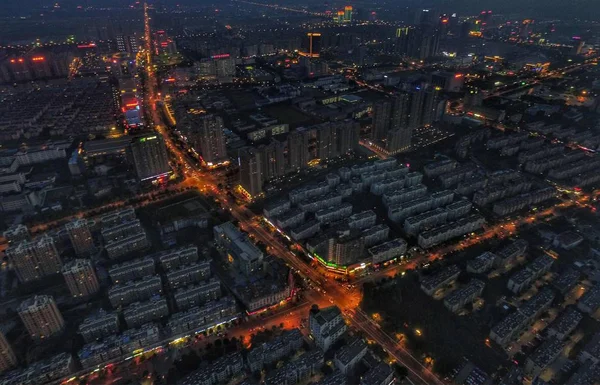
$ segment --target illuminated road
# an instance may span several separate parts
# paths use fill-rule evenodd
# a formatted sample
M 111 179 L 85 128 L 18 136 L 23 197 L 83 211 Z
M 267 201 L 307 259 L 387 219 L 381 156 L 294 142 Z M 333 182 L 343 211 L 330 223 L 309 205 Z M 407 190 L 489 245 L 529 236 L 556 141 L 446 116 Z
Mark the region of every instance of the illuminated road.
M 182 150 L 178 148 L 162 123 L 155 110 L 152 115 L 156 118 L 156 129 L 165 139 L 165 143 L 175 158 L 191 171 L 182 184 L 189 186 L 193 186 L 207 195 L 219 200 L 225 209 L 229 210 L 234 219 L 239 221 L 240 227 L 246 231 L 257 240 L 265 244 L 275 256 L 280 257 L 301 276 L 311 281 L 320 290 L 316 292 L 308 292 L 314 303 L 324 306 L 334 304 L 344 311 L 352 325 L 364 332 L 367 337 L 384 347 L 395 360 L 408 369 L 410 381 L 416 385 L 430 385 L 443 383 L 428 369 L 423 366 L 420 361 L 398 345 L 394 346 L 387 335 L 378 329 L 374 329 L 370 323 L 363 322 L 364 315 L 359 309 L 362 294 L 357 290 L 349 291 L 336 281 L 323 276 L 316 269 L 297 257 L 269 231 L 260 226 L 254 219 L 254 214 L 244 206 L 238 205 L 227 197 L 226 192 L 217 188 L 218 182 L 214 176 L 196 168 L 187 155 Z

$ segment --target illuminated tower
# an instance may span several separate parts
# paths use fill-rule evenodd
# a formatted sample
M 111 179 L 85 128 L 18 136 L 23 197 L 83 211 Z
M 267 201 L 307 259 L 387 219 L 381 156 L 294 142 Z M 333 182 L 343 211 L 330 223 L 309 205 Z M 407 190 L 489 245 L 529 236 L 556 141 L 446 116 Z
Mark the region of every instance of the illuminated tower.
M 193 122 L 193 131 L 191 136 L 195 147 L 201 154 L 204 165 L 211 167 L 225 161 L 227 158 L 225 142 L 223 130 L 224 130 L 223 120 L 220 116 L 212 115 L 203 115 Z
M 315 32 L 309 32 L 304 40 L 302 50 L 301 55 L 313 58 L 317 58 L 320 56 L 321 42 L 321 33 Z
M 344 9 L 344 21 L 345 23 L 349 23 L 352 22 L 352 18 L 353 8 L 352 6 L 345 6 Z

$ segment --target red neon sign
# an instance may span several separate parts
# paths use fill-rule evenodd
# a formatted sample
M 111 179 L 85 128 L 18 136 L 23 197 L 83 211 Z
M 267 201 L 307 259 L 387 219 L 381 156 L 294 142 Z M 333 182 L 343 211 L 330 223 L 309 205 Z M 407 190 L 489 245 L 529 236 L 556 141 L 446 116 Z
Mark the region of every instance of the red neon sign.
M 226 53 L 228 54 L 220 54 L 211 56 L 212 59 L 216 59 L 229 58 L 230 56 L 230 54 Z

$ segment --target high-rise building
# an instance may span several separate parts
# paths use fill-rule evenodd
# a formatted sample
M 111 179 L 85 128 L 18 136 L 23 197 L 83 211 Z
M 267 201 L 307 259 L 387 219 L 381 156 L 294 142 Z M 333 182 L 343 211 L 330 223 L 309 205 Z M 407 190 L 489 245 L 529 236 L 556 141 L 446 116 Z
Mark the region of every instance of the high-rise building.
M 7 340 L 3 332 L 0 332 L 0 373 L 5 371 L 16 366 L 17 364 L 17 359 L 12 347 Z
M 240 185 L 251 198 L 261 194 L 264 180 L 263 173 L 263 153 L 254 148 L 249 147 L 239 150 L 238 160 L 240 171 Z
M 342 121 L 333 122 L 337 130 L 337 154 L 342 155 L 354 151 L 358 147 L 359 143 L 360 127 L 360 123 L 350 119 Z
M 131 54 L 135 54 L 139 52 L 140 43 L 135 35 L 117 35 L 115 41 L 116 39 L 117 50 L 121 52 L 125 52 Z
M 35 339 L 46 338 L 56 334 L 63 330 L 65 323 L 63 318 L 54 300 L 51 296 L 43 295 L 37 295 L 22 302 L 18 308 L 18 313 L 28 332 Z
M 11 246 L 5 251 L 10 263 L 13 267 L 20 282 L 27 282 L 36 280 L 48 275 L 59 273 L 62 267 L 62 263 L 52 237 L 45 235 L 31 241 L 24 241 L 15 246 Z
M 221 79 L 226 78 L 230 78 L 236 75 L 235 59 L 228 54 L 222 55 L 216 55 L 211 57 L 215 60 L 215 64 L 216 76 Z
M 137 137 L 132 140 L 131 147 L 132 158 L 139 181 L 143 181 L 168 176 L 171 172 L 169 164 L 166 146 L 163 137 L 157 134 L 151 134 Z
M 390 130 L 395 130 L 405 128 L 408 126 L 409 111 L 410 101 L 410 94 L 403 92 L 395 95 L 392 99 L 392 107 L 390 125 Z
M 386 150 L 391 154 L 393 154 L 401 152 L 406 151 L 410 148 L 412 136 L 412 130 L 407 127 L 391 130 L 388 133 L 386 143 Z
M 381 141 L 386 138 L 387 133 L 390 127 L 391 113 L 392 105 L 391 101 L 386 99 L 375 103 L 373 107 L 372 126 L 371 136 L 373 140 Z
M 338 156 L 338 150 L 337 129 L 332 123 L 328 122 L 319 125 L 316 129 L 317 146 L 316 151 L 316 157 L 319 159 L 327 159 L 332 158 Z
M 425 85 L 419 85 L 414 87 L 410 92 L 410 112 L 408 120 L 408 127 L 411 129 L 415 129 L 421 126 L 422 121 L 423 111 L 425 100 Z
M 288 136 L 288 140 L 287 157 L 289 169 L 295 171 L 307 166 L 309 159 L 309 134 L 307 130 L 291 132 Z
M 285 160 L 284 155 L 285 147 L 285 143 L 272 138 L 270 144 L 259 147 L 259 149 L 262 153 L 261 157 L 263 162 L 262 169 L 263 178 L 265 181 L 283 176 L 285 172 Z
M 440 100 L 440 88 L 438 87 L 429 86 L 425 91 L 425 95 L 421 123 L 422 126 L 432 125 L 431 124 L 439 119 L 437 119 L 438 104 Z
M 223 120 L 220 116 L 212 115 L 204 115 L 193 119 L 192 128 L 190 135 L 195 147 L 200 153 L 204 164 L 209 167 L 222 163 L 227 159 L 226 148 L 223 130 L 224 130 Z
M 64 265 L 62 273 L 72 296 L 77 297 L 85 297 L 96 293 L 100 288 L 99 282 L 92 262 L 88 259 L 76 259 Z
M 380 102 L 374 106 L 372 139 L 381 142 L 386 141 L 386 150 L 392 153 L 407 149 L 410 145 L 412 133 L 412 128 L 410 125 L 410 111 L 411 97 L 409 93 L 399 93 L 391 98 Z
M 353 7 L 351 6 L 345 6 L 344 9 L 344 22 L 348 23 L 352 22 L 353 11 Z
M 418 29 L 411 27 L 405 27 L 401 28 L 398 28 L 396 32 L 396 45 L 395 49 L 397 53 L 403 56 L 410 57 L 415 57 L 418 50 Z
M 423 60 L 436 55 L 439 53 L 441 32 L 439 28 L 428 25 L 422 25 L 418 27 L 410 27 L 398 28 L 396 32 L 396 52 L 401 55 L 412 58 Z
M 303 40 L 302 45 L 302 50 L 299 52 L 301 55 L 313 58 L 317 58 L 320 56 L 321 46 L 321 33 L 315 32 L 308 32 Z
M 94 248 L 93 238 L 88 225 L 87 221 L 84 219 L 78 219 L 73 221 L 66 224 L 65 227 L 75 252 L 79 256 L 84 256 L 89 255 Z

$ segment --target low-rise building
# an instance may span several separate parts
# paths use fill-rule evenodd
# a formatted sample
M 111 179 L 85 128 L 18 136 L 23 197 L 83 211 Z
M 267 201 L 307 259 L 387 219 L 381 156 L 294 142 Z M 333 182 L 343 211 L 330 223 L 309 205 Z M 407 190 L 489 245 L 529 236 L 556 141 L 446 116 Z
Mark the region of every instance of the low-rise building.
M 138 279 L 155 273 L 155 264 L 154 259 L 150 256 L 145 256 L 147 257 L 132 260 L 132 261 L 125 262 L 111 266 L 108 271 L 113 283 L 118 283 Z
M 321 222 L 315 219 L 316 220 L 311 220 L 296 227 L 291 230 L 290 235 L 294 240 L 298 241 L 309 238 L 313 236 L 319 232 L 321 228 Z
M 295 360 L 288 363 L 281 368 L 273 372 L 267 374 L 265 381 L 265 385 L 294 385 L 308 381 L 313 376 L 319 372 L 324 360 L 323 353 L 318 350 L 304 353 Z
M 267 203 L 263 209 L 263 213 L 265 217 L 269 218 L 273 218 L 289 210 L 291 206 L 291 202 L 288 200 L 278 200 L 271 202 Z
M 392 240 L 370 248 L 367 250 L 370 256 L 373 264 L 381 263 L 395 258 L 400 257 L 406 253 L 407 248 L 407 244 L 405 240 L 401 238 L 397 238 Z
M 280 229 L 285 229 L 297 226 L 305 222 L 305 213 L 303 210 L 296 208 L 289 210 L 278 216 L 275 222 Z
M 474 214 L 467 217 L 463 218 L 457 220 L 419 234 L 418 241 L 419 246 L 423 248 L 429 248 L 456 237 L 464 235 L 475 231 L 481 228 L 485 222 L 485 219 L 480 215 Z
M 342 196 L 336 193 L 330 193 L 325 195 L 307 199 L 299 203 L 298 206 L 302 211 L 314 213 L 322 209 L 327 207 L 340 205 L 342 202 Z
M 364 229 L 375 225 L 377 218 L 377 216 L 374 211 L 370 210 L 366 210 L 349 216 L 348 221 L 348 226 L 352 229 Z
M 472 302 L 481 295 L 485 286 L 485 283 L 481 281 L 476 279 L 472 279 L 467 285 L 454 291 L 450 294 L 444 299 L 444 305 L 451 311 L 456 313 L 461 309 L 468 303 Z
M 457 279 L 461 272 L 457 265 L 451 265 L 439 272 L 431 276 L 424 278 L 421 282 L 421 288 L 427 295 L 433 296 L 437 290 L 453 282 Z
M 123 313 L 126 324 L 130 328 L 135 328 L 152 321 L 157 321 L 162 318 L 167 316 L 169 313 L 166 298 L 157 296 L 150 299 L 150 300 L 142 302 L 135 302 L 124 309 Z
M 563 343 L 559 340 L 554 338 L 550 338 L 537 348 L 534 353 L 529 356 L 526 361 L 525 372 L 531 376 L 536 377 L 546 368 L 554 362 L 564 348 Z
M 506 317 L 492 328 L 490 332 L 490 339 L 502 346 L 504 346 L 512 340 L 519 335 L 523 328 L 527 323 L 528 319 L 522 314 L 518 312 L 514 312 Z
M 568 307 L 567 309 L 563 311 L 555 321 L 548 327 L 547 332 L 548 336 L 557 338 L 558 340 L 563 341 L 574 331 L 579 324 L 583 318 L 583 315 L 572 307 Z
M 83 368 L 88 368 L 119 360 L 128 356 L 132 356 L 134 351 L 156 344 L 160 339 L 159 329 L 157 325 L 151 324 L 146 324 L 138 329 L 129 329 L 118 335 L 112 335 L 99 342 L 93 342 L 85 345 L 78 353 L 79 360 Z
M 212 385 L 222 383 L 242 373 L 244 365 L 243 358 L 240 352 L 237 352 L 218 359 L 207 367 L 203 369 L 194 372 L 182 379 L 179 383 L 182 385 Z
M 253 348 L 248 354 L 246 358 L 248 367 L 251 372 L 260 371 L 264 365 L 273 363 L 299 349 L 302 345 L 304 341 L 302 334 L 299 329 L 296 328 L 291 330 L 283 332 L 281 335 L 264 344 Z
M 196 246 L 192 246 L 188 245 L 183 247 L 173 249 L 161 252 L 154 255 L 154 258 L 159 260 L 164 269 L 168 271 L 169 270 L 177 268 L 183 265 L 187 265 L 195 262 L 199 259 L 198 253 L 198 249 Z
M 127 282 L 113 285 L 108 291 L 108 297 L 113 307 L 126 306 L 134 302 L 147 300 L 156 295 L 162 294 L 162 282 L 159 275 L 147 276 L 140 280 Z
M 448 212 L 441 208 L 437 208 L 408 218 L 404 221 L 404 231 L 409 235 L 416 235 L 424 229 L 439 225 L 445 223 L 448 218 Z
M 466 215 L 470 212 L 472 207 L 472 203 L 469 200 L 463 199 L 450 204 L 444 208 L 447 213 L 448 220 L 455 220 Z
M 390 230 L 388 226 L 384 224 L 379 224 L 362 231 L 361 236 L 364 241 L 364 247 L 370 247 L 377 244 L 382 242 L 388 239 Z
M 358 363 L 366 354 L 368 349 L 365 341 L 360 338 L 356 338 L 356 339 L 339 349 L 336 353 L 334 357 L 334 363 L 337 369 L 341 372 L 346 375 L 350 374 Z
M 557 247 L 561 247 L 567 250 L 569 250 L 577 246 L 582 243 L 584 239 L 582 235 L 571 231 L 567 231 L 558 235 L 553 241 L 553 245 Z
M 166 272 L 166 277 L 170 288 L 174 290 L 181 287 L 200 282 L 207 279 L 211 275 L 210 260 L 203 260 L 189 265 L 183 265 Z
M 263 253 L 252 243 L 248 237 L 244 234 L 231 222 L 226 222 L 213 228 L 215 243 L 222 248 L 227 254 L 229 260 L 233 261 L 234 266 L 245 275 L 250 275 L 259 269 L 263 260 Z
M 111 242 L 105 245 L 105 248 L 109 258 L 111 259 L 115 259 L 132 252 L 143 250 L 150 247 L 150 243 L 144 231 L 136 234 L 125 236 L 117 241 Z
M 574 269 L 570 268 L 562 272 L 552 283 L 553 287 L 558 290 L 563 294 L 568 292 L 576 286 L 579 281 L 581 276 L 580 272 Z
M 60 353 L 54 355 L 48 359 L 31 363 L 26 368 L 14 370 L 2 375 L 2 385 L 40 385 L 54 382 L 63 378 L 67 377 L 75 371 L 76 365 L 70 353 Z
M 79 326 L 78 331 L 87 343 L 98 340 L 110 335 L 115 334 L 119 331 L 119 317 L 117 312 L 107 312 L 102 309 L 91 316 L 85 318 L 83 322 Z
M 418 184 L 420 185 L 416 185 L 391 191 L 384 193 L 382 199 L 386 207 L 400 203 L 407 202 L 423 196 L 427 193 L 427 186 Z
M 484 252 L 484 253 L 467 262 L 467 266 L 466 268 L 467 272 L 473 273 L 482 274 L 486 272 L 492 268 L 497 257 L 494 253 L 490 252 Z
M 218 300 L 211 301 L 199 307 L 192 307 L 186 311 L 175 313 L 171 316 L 167 324 L 167 329 L 172 335 L 176 335 L 192 331 L 199 333 L 212 328 L 220 324 L 235 320 L 238 316 L 238 312 L 235 301 L 232 297 L 224 297 Z
M 324 181 L 319 183 L 307 185 L 302 186 L 294 190 L 289 193 L 289 199 L 292 204 L 296 204 L 302 201 L 324 195 L 330 192 L 330 187 L 328 183 Z
M 376 366 L 372 368 L 362 377 L 361 376 L 360 385 L 391 385 L 394 381 L 394 372 L 392 368 L 387 363 L 381 363 Z
M 581 353 L 579 358 L 580 362 L 585 363 L 592 363 L 598 365 L 600 362 L 600 332 L 597 332 L 592 338 L 585 346 Z
M 186 286 L 188 287 L 178 289 L 174 294 L 174 299 L 178 309 L 180 310 L 185 310 L 195 306 L 199 306 L 209 301 L 218 299 L 221 295 L 221 283 L 217 278 L 213 278 L 203 283 Z
M 508 289 L 514 293 L 517 294 L 521 292 L 528 287 L 534 278 L 533 273 L 529 269 L 525 268 L 512 275 L 507 284 Z
M 600 284 L 596 284 L 583 295 L 579 300 L 577 306 L 579 310 L 590 315 L 595 313 L 600 307 Z
M 347 217 L 352 214 L 352 204 L 344 201 L 341 205 L 325 208 L 320 210 L 315 213 L 315 218 L 322 224 L 328 224 L 332 222 L 338 221 Z
M 510 265 L 514 264 L 517 258 L 523 256 L 527 250 L 528 246 L 528 242 L 524 239 L 520 239 L 510 243 L 510 244 L 495 253 L 497 258 L 494 264 L 497 267 L 503 267 L 505 268 Z

